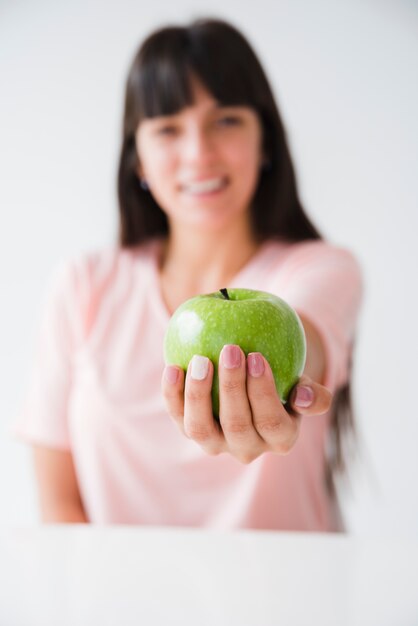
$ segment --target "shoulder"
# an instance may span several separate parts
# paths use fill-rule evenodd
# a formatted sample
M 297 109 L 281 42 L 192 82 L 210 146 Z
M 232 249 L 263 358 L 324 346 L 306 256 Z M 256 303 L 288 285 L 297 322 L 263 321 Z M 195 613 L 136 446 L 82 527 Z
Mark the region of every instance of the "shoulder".
M 361 282 L 363 273 L 361 265 L 358 258 L 351 250 L 347 248 L 323 239 L 316 240 L 307 240 L 299 242 L 291 243 L 272 242 L 273 249 L 275 245 L 277 249 L 276 259 L 277 265 L 277 269 L 284 273 L 312 272 L 325 271 L 344 272 L 352 275 L 357 280 Z
M 126 249 L 118 247 L 112 247 L 88 251 L 59 261 L 56 265 L 50 277 L 46 292 L 46 307 L 51 310 L 71 320 L 81 328 L 81 335 L 86 336 L 97 319 L 100 311 L 110 311 L 129 299 L 135 292 L 135 287 L 140 284 L 144 285 L 152 274 L 153 261 L 155 257 L 157 244 L 155 240 L 151 240 L 133 248 Z
M 143 277 L 147 272 L 155 256 L 157 241 L 151 240 L 132 248 L 122 248 L 117 246 L 87 251 L 59 261 L 56 265 L 51 277 L 51 284 L 58 289 L 70 291 L 81 295 L 87 292 L 96 292 L 110 287 L 116 283 L 128 279 L 131 274 L 139 269 Z
M 364 296 L 364 286 L 363 271 L 360 263 L 355 254 L 347 248 L 324 240 L 309 240 L 295 243 L 273 243 L 270 266 L 267 272 L 268 290 L 275 292 L 292 302 L 298 303 L 316 300 L 321 301 L 334 301 L 347 302 L 357 310 L 360 306 Z
M 359 265 L 355 255 L 351 250 L 347 248 L 323 239 L 307 240 L 299 242 L 285 244 L 285 260 L 290 262 L 298 261 L 308 263 L 312 261 L 323 260 L 338 260 Z

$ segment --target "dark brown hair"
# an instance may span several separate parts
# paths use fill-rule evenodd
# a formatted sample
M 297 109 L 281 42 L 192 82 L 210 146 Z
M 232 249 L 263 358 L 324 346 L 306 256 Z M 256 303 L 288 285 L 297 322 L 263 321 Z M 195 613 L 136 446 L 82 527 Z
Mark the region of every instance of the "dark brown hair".
M 238 30 L 226 22 L 215 19 L 199 19 L 186 26 L 168 26 L 155 31 L 145 40 L 133 59 L 127 78 L 124 111 L 122 144 L 118 172 L 119 228 L 119 244 L 123 247 L 136 246 L 147 239 L 168 234 L 168 222 L 166 216 L 149 191 L 142 188 L 138 176 L 139 164 L 134 135 L 142 119 L 175 113 L 194 102 L 190 79 L 193 74 L 197 77 L 220 104 L 250 106 L 259 116 L 263 130 L 263 147 L 267 165 L 261 170 L 259 182 L 251 205 L 251 215 L 254 234 L 261 241 L 270 238 L 282 239 L 293 242 L 322 239 L 321 235 L 305 213 L 299 198 L 294 169 L 286 139 L 286 135 L 271 88 L 259 60 L 246 39 Z M 346 386 L 335 393 L 325 481 L 330 492 L 335 494 L 334 474 L 345 469 L 342 440 L 343 431 L 354 431 L 354 422 L 351 409 L 350 386 Z

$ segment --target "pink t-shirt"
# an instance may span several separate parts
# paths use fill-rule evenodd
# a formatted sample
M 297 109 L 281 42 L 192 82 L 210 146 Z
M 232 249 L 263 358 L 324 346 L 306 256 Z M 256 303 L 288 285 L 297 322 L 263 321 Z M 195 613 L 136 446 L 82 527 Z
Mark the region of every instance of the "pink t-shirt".
M 229 455 L 209 456 L 194 442 L 183 436 L 167 413 L 160 389 L 163 367 L 163 338 L 170 318 L 159 288 L 158 261 L 161 241 L 154 239 L 131 250 L 112 249 L 89 254 L 60 266 L 54 274 L 46 300 L 33 375 L 22 413 L 16 426 L 16 433 L 27 441 L 72 452 L 86 514 L 92 523 L 192 526 L 223 529 L 238 528 L 326 531 L 342 530 L 338 512 L 328 497 L 324 481 L 324 458 L 329 415 L 304 418 L 299 438 L 291 452 L 284 457 L 268 452 L 246 466 Z M 277 294 L 313 323 L 324 340 L 327 361 L 325 385 L 334 391 L 345 382 L 361 296 L 361 271 L 350 251 L 319 241 L 288 244 L 268 240 L 227 286 L 259 289 Z

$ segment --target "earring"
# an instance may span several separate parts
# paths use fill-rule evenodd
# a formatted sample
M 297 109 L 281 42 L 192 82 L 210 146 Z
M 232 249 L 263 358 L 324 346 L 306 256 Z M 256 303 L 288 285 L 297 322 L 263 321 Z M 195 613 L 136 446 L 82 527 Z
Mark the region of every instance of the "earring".
M 146 181 L 146 180 L 141 178 L 140 181 L 140 185 L 143 190 L 148 191 L 149 189 L 149 187 Z

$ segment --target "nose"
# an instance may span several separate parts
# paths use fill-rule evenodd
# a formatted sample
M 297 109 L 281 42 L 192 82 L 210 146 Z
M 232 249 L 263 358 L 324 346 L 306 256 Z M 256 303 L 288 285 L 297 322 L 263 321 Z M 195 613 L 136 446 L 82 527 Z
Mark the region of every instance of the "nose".
M 208 129 L 197 125 L 188 128 L 183 137 L 183 159 L 189 164 L 204 164 L 212 161 L 215 156 L 215 143 Z

